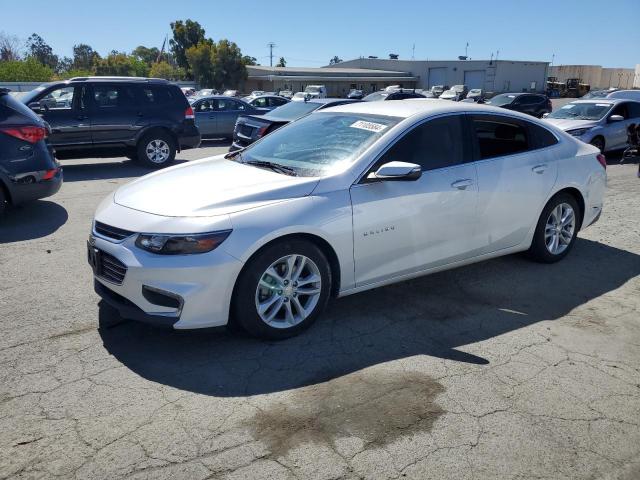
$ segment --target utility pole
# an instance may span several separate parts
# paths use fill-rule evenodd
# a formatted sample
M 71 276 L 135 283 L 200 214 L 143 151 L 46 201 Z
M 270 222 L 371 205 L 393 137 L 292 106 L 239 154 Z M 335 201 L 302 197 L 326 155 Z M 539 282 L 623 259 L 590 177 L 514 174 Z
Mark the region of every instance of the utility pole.
M 412 60 L 415 60 L 415 44 L 414 42 L 412 49 Z
M 465 48 L 465 57 L 468 58 L 468 52 L 469 42 L 467 42 Z
M 273 67 L 273 49 L 276 45 L 275 43 L 271 42 L 267 44 L 270 49 L 270 66 Z

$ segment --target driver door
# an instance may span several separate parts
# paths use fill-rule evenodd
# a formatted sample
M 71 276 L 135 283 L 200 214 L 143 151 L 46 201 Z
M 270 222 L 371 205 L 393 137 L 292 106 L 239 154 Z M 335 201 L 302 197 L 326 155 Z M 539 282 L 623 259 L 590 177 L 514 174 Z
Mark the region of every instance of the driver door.
M 478 191 L 475 164 L 471 163 L 472 157 L 469 141 L 464 129 L 462 115 L 448 115 L 433 119 L 414 127 L 387 150 L 360 182 L 352 186 L 350 191 L 353 213 L 354 252 L 356 285 L 362 286 L 458 261 L 473 256 L 480 243 L 476 237 L 476 208 Z M 423 173 L 420 179 L 413 181 L 386 180 L 382 181 L 369 181 L 366 176 L 381 165 L 393 161 L 402 161 L 421 165 Z
M 61 147 L 90 146 L 92 142 L 91 126 L 87 104 L 86 86 L 63 86 L 49 91 L 36 100 L 40 105 L 40 109 L 36 112 L 51 126 L 51 133 L 49 140 L 54 147 Z

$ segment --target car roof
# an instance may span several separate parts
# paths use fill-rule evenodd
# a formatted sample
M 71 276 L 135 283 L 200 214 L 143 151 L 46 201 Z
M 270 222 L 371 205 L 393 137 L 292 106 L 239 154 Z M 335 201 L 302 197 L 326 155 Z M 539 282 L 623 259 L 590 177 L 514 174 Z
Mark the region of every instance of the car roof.
M 328 108 L 321 111 L 326 112 L 336 112 L 377 115 L 405 118 L 411 117 L 415 115 L 422 115 L 427 116 L 446 113 L 465 112 L 491 113 L 495 114 L 515 116 L 534 121 L 531 116 L 510 110 L 506 111 L 501 108 L 488 105 L 463 102 L 452 102 L 447 100 L 443 100 L 426 98 L 416 98 L 386 102 L 382 101 L 374 102 L 359 102 L 346 104 Z
M 569 103 L 603 103 L 616 104 L 624 102 L 634 102 L 639 103 L 637 99 L 623 98 L 614 98 L 605 97 L 601 98 L 597 98 L 585 99 L 576 100 Z

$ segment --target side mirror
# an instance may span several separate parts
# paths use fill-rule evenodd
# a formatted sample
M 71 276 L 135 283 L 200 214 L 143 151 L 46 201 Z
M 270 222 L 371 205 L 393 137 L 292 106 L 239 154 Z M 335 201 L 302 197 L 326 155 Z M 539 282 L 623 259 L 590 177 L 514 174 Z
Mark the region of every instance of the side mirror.
M 36 113 L 40 113 L 43 109 L 41 102 L 32 102 L 28 104 L 28 106 L 29 108 Z
M 549 115 L 549 113 L 544 113 L 542 116 L 542 118 L 547 118 Z
M 423 172 L 420 165 L 409 163 L 396 161 L 392 161 L 381 165 L 376 172 L 372 172 L 367 178 L 370 180 L 388 181 L 386 180 L 397 181 L 414 181 L 420 179 Z
M 625 120 L 623 116 L 621 115 L 611 115 L 609 118 L 609 122 L 618 122 L 623 121 Z

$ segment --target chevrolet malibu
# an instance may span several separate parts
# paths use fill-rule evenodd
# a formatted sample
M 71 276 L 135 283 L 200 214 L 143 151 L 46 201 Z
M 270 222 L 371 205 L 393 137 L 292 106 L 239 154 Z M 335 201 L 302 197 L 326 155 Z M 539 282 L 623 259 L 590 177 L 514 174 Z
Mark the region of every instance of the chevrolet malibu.
M 599 151 L 546 123 L 526 115 L 489 106 L 434 100 L 409 100 L 397 102 L 368 102 L 348 104 L 315 112 L 276 131 L 243 150 L 166 169 L 135 180 L 107 197 L 97 209 L 87 251 L 94 272 L 96 292 L 123 317 L 184 330 L 232 323 L 259 337 L 282 338 L 299 333 L 317 319 L 330 297 L 348 295 L 411 278 L 524 250 L 537 262 L 557 262 L 570 252 L 579 230 L 595 222 L 601 213 L 606 176 L 604 159 Z

